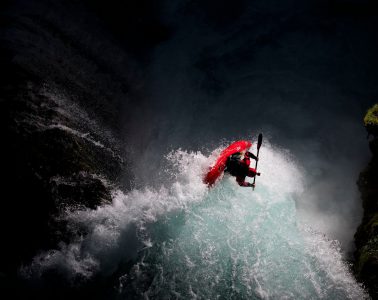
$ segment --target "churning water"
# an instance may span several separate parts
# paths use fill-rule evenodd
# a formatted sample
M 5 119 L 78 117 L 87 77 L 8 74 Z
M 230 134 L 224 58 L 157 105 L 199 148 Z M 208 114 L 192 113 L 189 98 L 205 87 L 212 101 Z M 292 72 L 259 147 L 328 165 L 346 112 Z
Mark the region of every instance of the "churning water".
M 260 154 L 259 170 L 262 174 L 256 181 L 256 189 L 239 187 L 232 177 L 226 176 L 211 190 L 202 183 L 202 175 L 208 165 L 221 150 L 215 151 L 210 158 L 198 153 L 190 153 L 180 150 L 170 153 L 167 157 L 170 163 L 165 175 L 173 182 L 157 189 L 134 190 L 126 194 L 119 191 L 114 192 L 112 204 L 103 206 L 95 210 L 77 211 L 66 215 L 71 227 L 82 229 L 88 233 L 70 244 L 63 244 L 60 250 L 54 250 L 36 257 L 28 270 L 30 276 L 38 276 L 51 269 L 57 269 L 68 278 L 88 278 L 100 274 L 105 277 L 117 274 L 116 292 L 120 299 L 140 298 L 151 299 L 362 299 L 367 297 L 363 289 L 353 278 L 336 242 L 328 239 L 323 234 L 315 232 L 308 226 L 299 222 L 295 202 L 306 196 L 302 179 L 302 171 L 285 151 L 264 144 Z

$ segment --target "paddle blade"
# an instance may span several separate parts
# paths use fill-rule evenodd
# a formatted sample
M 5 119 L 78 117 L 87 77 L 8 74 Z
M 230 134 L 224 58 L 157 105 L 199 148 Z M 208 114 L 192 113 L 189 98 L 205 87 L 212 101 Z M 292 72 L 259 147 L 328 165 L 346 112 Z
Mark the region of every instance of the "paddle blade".
M 263 137 L 261 132 L 258 137 L 258 142 L 257 149 L 261 149 L 260 148 L 262 144 L 262 141 Z

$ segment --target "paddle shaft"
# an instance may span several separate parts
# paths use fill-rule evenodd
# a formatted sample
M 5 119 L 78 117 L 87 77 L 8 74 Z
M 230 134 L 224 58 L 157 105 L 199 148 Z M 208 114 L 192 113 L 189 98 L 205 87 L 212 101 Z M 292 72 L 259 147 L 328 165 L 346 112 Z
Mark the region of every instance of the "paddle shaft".
M 257 167 L 258 163 L 259 151 L 262 144 L 263 137 L 261 133 L 260 133 L 258 137 L 257 154 L 257 159 L 255 165 L 255 167 L 256 175 L 254 176 L 253 185 L 255 185 L 256 178 L 257 174 Z M 255 187 L 255 186 L 253 186 L 253 191 Z
M 253 184 L 255 184 L 255 182 L 257 174 L 257 170 L 258 160 L 256 160 L 255 166 L 256 174 L 254 177 Z M 257 153 L 257 159 L 259 157 L 259 152 L 260 148 L 258 148 Z M 253 191 L 255 187 L 256 186 L 253 186 Z

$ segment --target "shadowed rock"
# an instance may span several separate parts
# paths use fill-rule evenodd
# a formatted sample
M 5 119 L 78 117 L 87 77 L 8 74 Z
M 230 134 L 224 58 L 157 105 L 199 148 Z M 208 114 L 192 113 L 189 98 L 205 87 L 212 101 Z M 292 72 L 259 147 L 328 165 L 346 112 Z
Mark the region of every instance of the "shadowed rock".
M 364 210 L 364 214 L 362 222 L 358 228 L 355 237 L 355 241 L 357 249 L 355 253 L 356 260 L 355 265 L 355 270 L 358 278 L 365 284 L 368 289 L 370 294 L 373 299 L 378 299 L 378 117 L 376 113 L 378 109 L 378 105 L 374 105 L 367 113 L 364 120 L 365 126 L 369 134 L 374 138 L 369 142 L 369 146 L 372 153 L 372 158 L 368 165 L 360 175 L 357 183 L 361 194 L 362 203 Z

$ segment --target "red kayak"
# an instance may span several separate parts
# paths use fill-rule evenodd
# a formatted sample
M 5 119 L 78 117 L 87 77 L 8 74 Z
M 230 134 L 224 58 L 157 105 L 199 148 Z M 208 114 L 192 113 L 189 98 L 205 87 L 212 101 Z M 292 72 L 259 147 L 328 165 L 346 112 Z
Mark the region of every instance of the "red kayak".
M 210 169 L 203 179 L 204 183 L 210 186 L 214 185 L 214 184 L 224 171 L 228 157 L 238 152 L 243 152 L 247 150 L 252 146 L 251 142 L 242 140 L 243 141 L 238 141 L 233 143 L 225 149 L 222 151 L 215 164 Z

